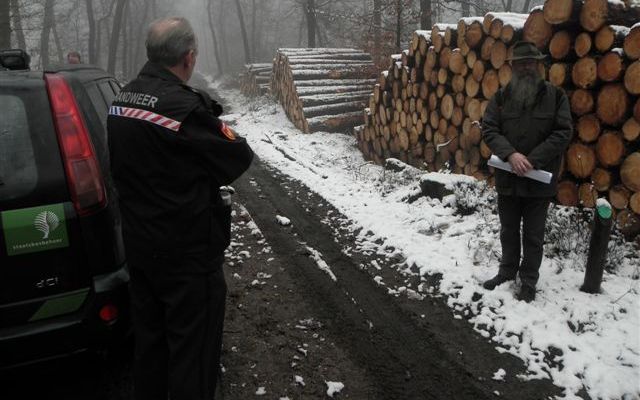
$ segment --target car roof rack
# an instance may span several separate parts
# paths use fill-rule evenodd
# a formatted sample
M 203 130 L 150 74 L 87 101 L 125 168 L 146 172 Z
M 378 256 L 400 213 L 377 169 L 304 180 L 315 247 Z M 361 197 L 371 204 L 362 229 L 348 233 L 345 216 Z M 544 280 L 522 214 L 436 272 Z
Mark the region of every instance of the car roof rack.
M 30 57 L 24 50 L 20 49 L 7 49 L 5 50 L 0 50 L 0 68 L 7 70 L 30 70 Z
M 98 70 L 103 71 L 101 67 L 91 64 L 54 64 L 46 67 L 43 71 L 49 73 L 66 72 L 94 70 Z

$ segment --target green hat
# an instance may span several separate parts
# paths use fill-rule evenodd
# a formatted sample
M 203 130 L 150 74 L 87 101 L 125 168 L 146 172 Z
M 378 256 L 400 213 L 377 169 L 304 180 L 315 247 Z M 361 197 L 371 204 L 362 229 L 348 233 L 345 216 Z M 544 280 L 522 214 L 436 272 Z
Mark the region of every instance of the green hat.
M 507 57 L 507 61 L 513 61 L 525 59 L 532 59 L 541 60 L 547 57 L 538 50 L 538 48 L 533 43 L 525 41 L 520 41 L 515 43 L 511 57 Z

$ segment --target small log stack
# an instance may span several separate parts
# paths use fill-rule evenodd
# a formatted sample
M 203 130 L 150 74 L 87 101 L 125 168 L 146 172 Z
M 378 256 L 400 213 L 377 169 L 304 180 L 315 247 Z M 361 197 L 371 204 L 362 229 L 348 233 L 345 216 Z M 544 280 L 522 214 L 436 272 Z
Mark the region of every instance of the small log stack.
M 623 232 L 634 235 L 640 232 L 640 62 L 640 8 L 611 0 L 546 0 L 544 6 L 534 7 L 529 14 L 489 13 L 482 17 L 461 18 L 456 26 L 437 24 L 429 31 L 415 31 L 408 50 L 390 58 L 389 68 L 381 73 L 364 112 L 364 126 L 354 131 L 364 156 L 382 165 L 387 157 L 397 158 L 415 166 L 437 171 L 444 168 L 493 182 L 493 171 L 485 165 L 491 152 L 481 140 L 481 119 L 490 98 L 511 80 L 511 67 L 506 61 L 516 40 L 532 40 L 548 57 L 547 66 L 539 71 L 553 84 L 563 88 L 568 95 L 574 120 L 575 134 L 564 158 L 557 201 L 562 205 L 594 207 L 597 197 L 606 197 L 613 206 L 617 221 Z
M 271 77 L 271 92 L 283 106 L 287 115 L 297 128 L 306 133 L 321 131 L 336 132 L 349 130 L 360 123 L 362 110 L 366 105 L 368 97 L 375 82 L 376 70 L 370 55 L 360 50 L 352 49 L 322 48 L 304 49 L 293 48 L 289 49 L 279 49 L 273 62 L 273 73 Z
M 272 63 L 257 63 L 255 64 L 249 64 L 245 65 L 245 71 L 240 76 L 240 89 L 242 94 L 248 97 L 253 97 L 266 95 L 269 91 L 272 69 Z

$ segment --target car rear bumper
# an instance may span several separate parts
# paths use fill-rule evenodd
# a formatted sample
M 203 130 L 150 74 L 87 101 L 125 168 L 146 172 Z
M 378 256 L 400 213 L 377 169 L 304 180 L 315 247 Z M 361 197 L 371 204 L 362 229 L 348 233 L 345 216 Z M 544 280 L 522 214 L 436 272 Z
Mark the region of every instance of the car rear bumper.
M 17 326 L 8 327 L 0 329 L 0 370 L 66 356 L 89 350 L 98 350 L 107 349 L 122 343 L 130 330 L 128 286 L 128 273 L 125 265 L 115 272 L 96 277 L 94 281 L 94 289 L 90 291 L 85 302 L 79 311 L 74 313 Z M 108 323 L 102 320 L 99 315 L 101 308 L 108 304 L 115 306 L 118 311 L 118 318 Z

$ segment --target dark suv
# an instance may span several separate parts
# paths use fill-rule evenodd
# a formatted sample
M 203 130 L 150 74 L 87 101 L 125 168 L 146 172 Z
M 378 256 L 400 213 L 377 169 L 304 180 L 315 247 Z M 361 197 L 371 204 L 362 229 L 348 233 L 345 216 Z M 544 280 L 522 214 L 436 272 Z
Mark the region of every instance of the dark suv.
M 38 72 L 25 70 L 27 55 L 20 51 L 0 51 L 0 217 L 0 369 L 68 355 L 90 349 L 106 349 L 129 332 L 127 284 L 129 280 L 121 235 L 121 224 L 109 174 L 106 132 L 107 108 L 121 88 L 116 80 L 99 68 L 83 65 L 71 65 Z

